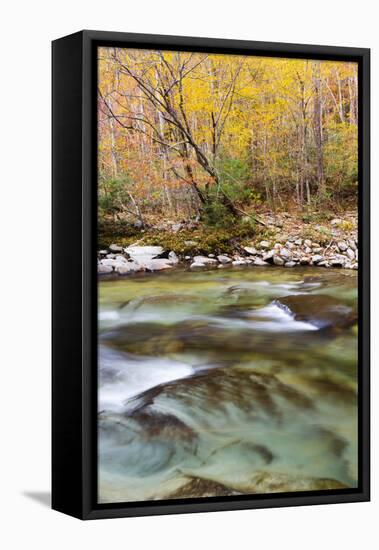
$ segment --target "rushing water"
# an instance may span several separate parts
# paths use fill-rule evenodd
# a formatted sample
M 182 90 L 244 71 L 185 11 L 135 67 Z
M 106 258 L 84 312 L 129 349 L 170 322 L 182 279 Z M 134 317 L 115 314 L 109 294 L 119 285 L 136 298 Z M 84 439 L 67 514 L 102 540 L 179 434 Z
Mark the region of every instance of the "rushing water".
M 230 268 L 196 272 L 178 270 L 99 281 L 99 502 L 112 502 L 342 488 L 357 486 L 357 342 L 356 319 L 357 272 L 311 268 Z

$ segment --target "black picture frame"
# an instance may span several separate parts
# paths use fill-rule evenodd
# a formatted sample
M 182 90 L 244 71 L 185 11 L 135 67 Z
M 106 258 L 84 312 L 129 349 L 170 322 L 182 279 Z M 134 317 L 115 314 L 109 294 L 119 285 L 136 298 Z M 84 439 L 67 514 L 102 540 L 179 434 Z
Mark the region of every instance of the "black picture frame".
M 81 519 L 113 518 L 117 517 L 245 509 L 368 501 L 370 497 L 370 260 L 370 49 L 322 46 L 108 32 L 85 30 L 54 41 L 52 45 L 53 104 L 52 147 L 53 212 L 52 377 L 52 508 Z M 122 46 L 132 48 L 151 48 L 233 54 L 354 61 L 359 65 L 359 251 L 360 263 L 358 275 L 359 293 L 359 485 L 357 489 L 347 489 L 245 496 L 97 505 L 96 493 L 97 477 L 96 449 L 97 383 L 97 287 L 96 260 L 97 216 L 97 135 L 96 96 L 97 61 L 96 50 L 98 46 Z

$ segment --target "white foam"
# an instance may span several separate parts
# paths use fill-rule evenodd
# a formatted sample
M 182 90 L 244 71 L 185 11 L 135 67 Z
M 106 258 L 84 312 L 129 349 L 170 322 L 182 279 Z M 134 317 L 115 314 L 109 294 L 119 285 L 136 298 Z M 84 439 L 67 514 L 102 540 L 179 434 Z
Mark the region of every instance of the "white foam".
M 125 401 L 147 390 L 164 383 L 187 377 L 193 374 L 194 370 L 190 365 L 166 358 L 136 357 L 112 350 L 104 346 L 100 346 L 99 362 L 101 382 L 99 386 L 98 403 L 99 410 L 119 412 L 123 410 Z

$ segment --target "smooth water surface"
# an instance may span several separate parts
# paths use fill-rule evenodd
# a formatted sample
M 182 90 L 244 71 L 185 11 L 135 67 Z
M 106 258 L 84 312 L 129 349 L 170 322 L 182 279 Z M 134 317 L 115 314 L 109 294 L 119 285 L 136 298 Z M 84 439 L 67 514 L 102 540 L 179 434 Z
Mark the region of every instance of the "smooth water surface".
M 357 483 L 357 339 L 356 319 L 357 273 L 350 271 L 309 268 L 230 268 L 196 272 L 177 270 L 99 281 L 99 502 L 114 502 L 356 487 Z

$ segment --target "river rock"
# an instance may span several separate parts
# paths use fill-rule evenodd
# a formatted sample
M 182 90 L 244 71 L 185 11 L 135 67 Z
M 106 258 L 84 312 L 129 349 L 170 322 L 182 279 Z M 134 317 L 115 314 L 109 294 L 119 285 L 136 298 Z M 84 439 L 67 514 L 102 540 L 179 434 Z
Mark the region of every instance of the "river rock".
M 286 263 L 285 261 L 284 267 L 289 268 L 295 267 L 297 265 L 295 261 L 287 261 Z
M 138 261 L 137 263 L 148 271 L 152 271 L 153 272 L 172 268 L 172 262 L 166 259 L 162 259 L 156 258 L 158 259 L 153 259 L 145 260 L 142 262 Z
M 311 248 L 307 246 L 306 248 L 305 246 L 305 252 L 306 254 L 310 254 L 312 253 L 312 249 Z
M 349 327 L 356 323 L 357 319 L 357 313 L 337 299 L 328 295 L 314 294 L 312 295 L 293 295 L 277 299 L 274 303 L 293 316 L 295 320 L 307 322 L 315 326 L 320 329 L 335 328 L 339 327 L 344 328 Z
M 338 256 L 334 256 L 330 261 L 330 264 L 335 267 L 344 267 L 344 266 L 346 262 L 346 258 L 345 256 L 337 255 Z
M 207 266 L 203 263 L 198 261 L 194 261 L 196 262 L 191 263 L 190 268 L 193 269 L 204 268 Z
M 101 260 L 100 259 L 100 264 L 104 266 L 111 266 L 113 267 L 117 263 L 115 259 L 112 259 L 106 258 Z
M 335 479 L 313 477 L 301 475 L 292 475 L 281 473 L 260 471 L 252 475 L 249 481 L 245 481 L 244 485 L 237 483 L 232 485 L 235 489 L 239 489 L 252 494 L 277 493 L 286 492 L 307 491 L 341 489 L 347 489 L 346 485 Z
M 273 258 L 273 263 L 278 266 L 283 266 L 285 262 L 280 256 L 276 255 L 274 255 Z
M 253 255 L 257 255 L 258 253 L 258 251 L 253 247 L 245 246 L 247 247 L 243 247 L 243 251 L 244 249 L 248 254 Z
M 164 251 L 163 247 L 159 246 L 130 246 L 125 248 L 125 252 L 130 256 L 130 258 L 140 263 L 144 263 L 146 260 L 150 260 L 158 256 L 163 255 Z
M 305 240 L 304 241 L 304 246 L 310 248 L 312 245 L 312 241 L 308 239 L 307 239 Z
M 280 251 L 280 255 L 283 259 L 288 260 L 290 260 L 292 258 L 292 254 L 291 253 L 287 248 L 283 247 Z
M 137 264 L 133 262 L 119 262 L 115 267 L 115 271 L 120 275 L 124 275 L 130 273 L 139 271 L 143 271 L 144 269 L 142 266 Z
M 220 255 L 216 257 L 221 264 L 228 264 L 232 262 L 232 261 L 228 256 L 224 255 Z
M 260 258 L 256 258 L 253 263 L 254 266 L 265 266 L 269 265 L 268 262 L 265 261 Z
M 264 261 L 267 261 L 272 259 L 275 253 L 275 250 L 272 250 L 267 253 L 262 256 L 264 257 L 262 257 Z
M 247 265 L 244 259 L 237 259 L 239 260 L 234 260 L 232 263 L 233 266 L 238 266 Z
M 340 251 L 343 252 L 347 250 L 348 246 L 345 241 L 341 241 L 337 243 L 337 245 Z
M 346 251 L 346 255 L 350 260 L 354 260 L 355 258 L 355 253 L 353 249 L 349 248 Z
M 215 254 L 208 254 L 208 257 L 211 258 L 215 258 Z
M 301 246 L 303 242 L 302 239 L 296 239 L 294 242 L 295 245 L 300 246 Z
M 125 257 L 120 255 L 116 255 L 115 259 L 117 263 L 118 262 L 122 262 L 127 263 L 127 259 Z
M 321 255 L 317 255 L 317 254 L 311 257 L 312 261 L 314 264 L 318 264 L 324 260 L 323 256 Z
M 168 253 L 168 258 L 171 263 L 175 265 L 179 263 L 179 259 L 177 255 L 174 251 L 170 251 L 169 255 Z
M 300 264 L 303 265 L 308 265 L 310 262 L 310 258 L 306 256 L 302 256 L 300 259 Z
M 265 249 L 269 248 L 270 247 L 270 243 L 268 241 L 264 240 L 259 243 L 260 248 Z
M 106 256 L 108 254 L 108 250 L 100 250 L 99 253 L 100 256 Z
M 118 253 L 123 252 L 123 248 L 121 246 L 114 244 L 112 244 L 109 246 L 109 250 L 114 253 Z
M 357 250 L 357 248 L 356 244 L 354 240 L 351 239 L 347 241 L 348 245 L 353 251 Z
M 97 269 L 98 274 L 105 274 L 110 273 L 113 271 L 113 267 L 109 265 L 98 264 Z
M 198 255 L 200 256 L 196 256 L 193 258 L 195 263 L 200 263 L 206 265 L 212 265 L 217 264 L 217 260 L 213 258 L 211 258 L 204 256 L 202 256 Z

